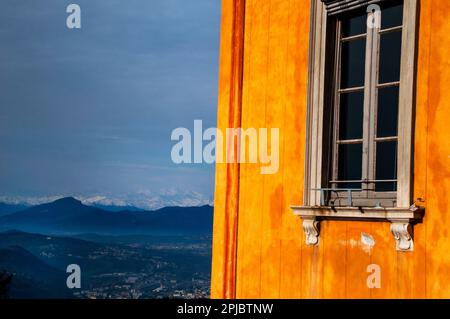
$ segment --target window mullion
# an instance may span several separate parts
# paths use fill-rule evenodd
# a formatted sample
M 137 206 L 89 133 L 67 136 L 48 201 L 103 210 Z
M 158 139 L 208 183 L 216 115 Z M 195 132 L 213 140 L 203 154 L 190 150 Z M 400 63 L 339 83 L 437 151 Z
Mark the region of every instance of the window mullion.
M 368 164 L 369 168 L 368 175 L 368 180 L 376 180 L 376 174 L 375 170 L 376 166 L 376 142 L 375 142 L 377 127 L 377 116 L 378 94 L 378 88 L 377 88 L 379 73 L 379 63 L 380 41 L 380 29 L 377 27 L 372 27 L 372 59 L 370 69 L 371 69 L 370 104 L 369 134 L 368 146 L 369 148 Z M 369 197 L 375 197 L 376 182 L 368 184 L 370 190 Z
M 375 86 L 374 81 L 374 72 L 373 68 L 374 54 L 374 34 L 373 29 L 369 28 L 367 29 L 366 50 L 365 83 L 364 98 L 364 106 L 363 129 L 363 155 L 362 180 L 369 180 L 373 174 L 371 172 L 370 159 L 372 152 L 370 143 L 371 127 L 372 108 L 373 100 L 372 102 L 373 89 Z M 363 183 L 363 189 L 371 189 L 371 184 Z M 367 190 L 363 192 L 367 198 L 369 193 Z M 367 15 L 369 20 L 371 13 Z

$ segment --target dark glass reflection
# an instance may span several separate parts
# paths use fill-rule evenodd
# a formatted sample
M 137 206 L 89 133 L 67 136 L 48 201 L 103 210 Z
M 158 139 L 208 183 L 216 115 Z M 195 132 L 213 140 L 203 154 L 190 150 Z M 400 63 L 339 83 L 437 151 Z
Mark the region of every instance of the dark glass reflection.
M 342 32 L 342 36 L 343 38 L 362 34 L 366 33 L 367 29 L 367 13 L 365 12 L 361 12 L 357 15 L 354 15 L 347 17 L 342 18 L 341 23 Z
M 362 144 L 340 144 L 339 147 L 338 172 L 338 178 L 340 181 L 353 180 L 361 180 L 362 176 Z M 361 183 L 342 183 L 338 184 L 338 188 L 361 188 Z
M 339 133 L 339 140 L 362 139 L 363 135 L 363 121 L 364 99 L 364 92 L 360 91 L 362 92 L 357 92 L 341 94 L 340 100 Z
M 377 137 L 389 137 L 398 135 L 398 114 L 399 92 L 399 87 L 397 86 L 392 87 L 380 88 L 378 91 L 378 100 L 377 123 Z
M 376 180 L 389 180 L 397 178 L 397 141 L 392 141 L 388 142 L 377 142 L 376 159 Z M 376 185 L 376 191 L 396 191 L 396 182 L 377 182 Z
M 381 11 L 382 15 L 381 16 L 381 27 L 382 29 L 386 29 L 394 27 L 401 26 L 403 22 L 403 1 L 397 1 L 393 4 L 388 5 L 390 6 L 382 6 Z
M 363 39 L 355 40 L 347 42 L 342 42 L 341 69 L 341 88 L 347 88 L 364 86 L 365 68 L 365 58 L 366 40 L 364 37 Z
M 399 81 L 400 77 L 401 46 L 402 36 L 402 31 L 393 32 L 387 33 L 381 35 L 380 46 L 380 62 L 379 79 L 379 83 L 387 83 L 392 82 Z

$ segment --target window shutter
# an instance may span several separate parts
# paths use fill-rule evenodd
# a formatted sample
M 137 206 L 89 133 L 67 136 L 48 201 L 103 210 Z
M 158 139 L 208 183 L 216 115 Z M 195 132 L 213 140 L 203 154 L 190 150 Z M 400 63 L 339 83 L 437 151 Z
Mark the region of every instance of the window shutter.
M 367 7 L 368 5 L 373 4 L 379 3 L 383 1 L 389 1 L 387 0 L 322 0 L 326 7 L 328 15 L 334 15 L 338 14 L 359 8 L 363 7 Z

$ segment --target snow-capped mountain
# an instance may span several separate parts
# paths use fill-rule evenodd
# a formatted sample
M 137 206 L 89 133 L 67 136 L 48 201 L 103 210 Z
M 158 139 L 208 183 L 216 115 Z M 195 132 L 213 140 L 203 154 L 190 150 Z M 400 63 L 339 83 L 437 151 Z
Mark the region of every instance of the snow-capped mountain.
M 132 194 L 95 194 L 91 195 L 81 194 L 64 194 L 38 197 L 34 196 L 27 197 L 23 196 L 0 196 L 0 202 L 10 204 L 28 206 L 33 206 L 51 202 L 65 197 L 72 196 L 86 205 L 93 206 L 99 206 L 104 208 L 109 207 L 114 207 L 114 210 L 119 210 L 122 206 L 124 209 L 135 208 L 146 210 L 153 210 L 171 206 L 188 207 L 208 205 L 213 205 L 213 199 L 200 193 L 193 191 L 185 191 L 174 188 L 161 190 L 157 192 L 146 190 L 142 190 Z

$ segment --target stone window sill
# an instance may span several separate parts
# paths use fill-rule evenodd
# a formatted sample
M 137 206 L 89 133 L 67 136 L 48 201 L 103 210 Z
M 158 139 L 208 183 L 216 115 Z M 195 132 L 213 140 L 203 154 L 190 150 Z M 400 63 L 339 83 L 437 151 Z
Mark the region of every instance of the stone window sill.
M 413 225 L 422 221 L 425 212 L 424 208 L 413 205 L 407 208 L 388 208 L 366 207 L 340 207 L 318 206 L 291 206 L 294 215 L 301 217 L 303 221 L 303 228 L 306 238 L 307 245 L 318 245 L 320 233 L 320 221 L 325 220 L 345 220 L 391 222 L 391 231 L 396 242 L 396 249 L 399 251 L 413 251 L 414 246 L 413 239 Z

